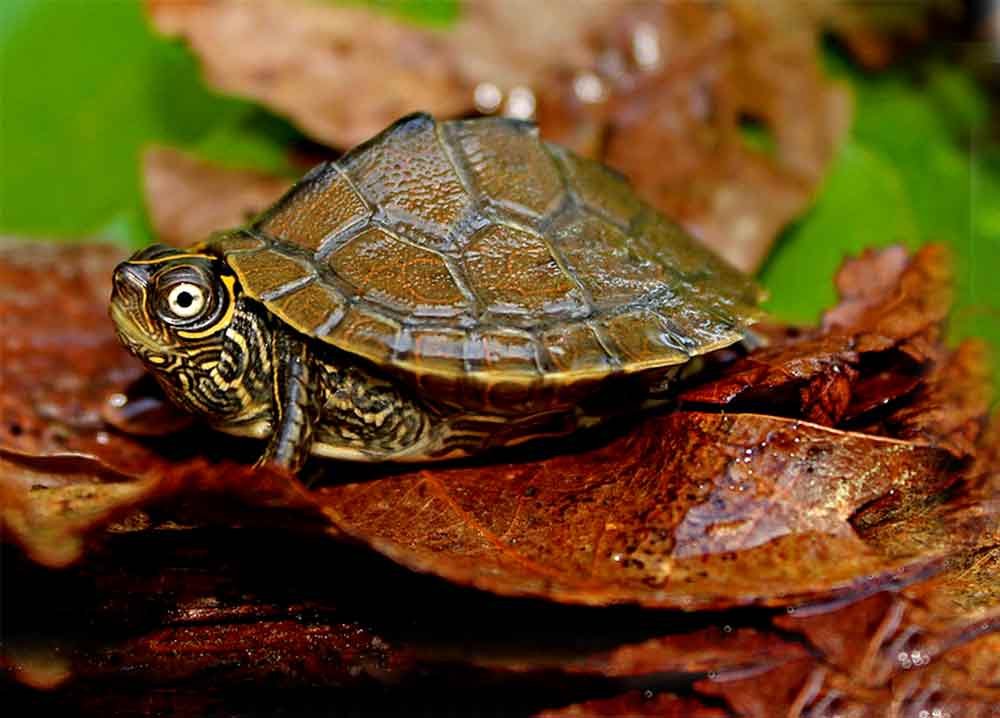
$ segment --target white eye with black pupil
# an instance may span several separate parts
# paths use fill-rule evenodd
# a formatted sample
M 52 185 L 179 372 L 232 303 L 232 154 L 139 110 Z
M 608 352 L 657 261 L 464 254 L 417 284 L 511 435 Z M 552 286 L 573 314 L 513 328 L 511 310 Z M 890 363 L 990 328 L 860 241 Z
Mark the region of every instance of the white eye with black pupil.
M 189 318 L 195 316 L 204 308 L 205 300 L 203 289 L 191 283 L 182 283 L 172 287 L 168 295 L 168 305 L 171 312 L 181 318 Z

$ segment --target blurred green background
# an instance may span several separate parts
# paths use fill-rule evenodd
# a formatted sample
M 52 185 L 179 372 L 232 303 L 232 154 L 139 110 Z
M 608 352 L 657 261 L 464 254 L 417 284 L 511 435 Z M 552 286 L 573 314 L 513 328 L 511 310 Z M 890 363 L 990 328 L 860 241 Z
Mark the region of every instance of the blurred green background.
M 0 233 L 71 238 L 99 234 L 128 246 L 140 246 L 152 238 L 141 195 L 139 155 L 144 146 L 154 142 L 182 147 L 227 165 L 290 173 L 284 147 L 298 134 L 289 124 L 248 102 L 220 96 L 204 87 L 194 59 L 181 45 L 155 36 L 148 28 L 138 0 L 3 0 L 0 4 Z M 990 108 L 985 93 L 962 69 L 932 57 L 909 67 L 876 74 L 864 74 L 832 48 L 825 51 L 828 71 L 853 85 L 857 110 L 851 134 L 832 166 L 814 207 L 783 235 L 760 276 L 771 292 L 770 309 L 783 319 L 809 322 L 834 299 L 831 278 L 844 255 L 872 246 L 901 242 L 913 247 L 927 241 L 947 242 L 954 248 L 958 266 L 959 301 L 952 322 L 954 336 L 983 336 L 1000 348 L 1000 151 L 989 139 Z M 407 3 L 398 1 L 373 4 L 406 20 L 445 26 L 457 15 L 454 2 Z

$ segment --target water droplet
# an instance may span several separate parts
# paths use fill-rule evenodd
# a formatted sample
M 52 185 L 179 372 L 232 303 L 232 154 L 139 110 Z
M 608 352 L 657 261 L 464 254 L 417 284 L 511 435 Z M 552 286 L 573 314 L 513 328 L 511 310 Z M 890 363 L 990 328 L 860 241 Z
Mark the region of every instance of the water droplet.
M 126 395 L 122 393 L 113 393 L 108 399 L 108 403 L 114 408 L 122 408 L 128 403 L 128 399 Z
M 536 101 L 535 96 L 530 88 L 523 86 L 516 86 L 510 90 L 507 101 L 505 114 L 513 118 L 529 120 L 533 118 L 536 107 Z
M 573 83 L 574 91 L 577 97 L 582 101 L 588 103 L 598 103 L 605 99 L 606 95 L 606 89 L 602 80 L 596 75 L 587 71 L 576 76 Z
M 110 441 L 110 437 L 108 433 L 102 431 L 95 434 L 95 439 L 97 443 L 103 445 L 107 445 Z
M 495 112 L 499 108 L 503 98 L 502 92 L 495 84 L 488 82 L 482 82 L 475 87 L 474 92 L 474 102 L 478 111 L 484 114 L 489 114 Z
M 642 70 L 649 71 L 657 68 L 660 64 L 662 59 L 659 33 L 653 25 L 647 22 L 641 22 L 635 27 L 632 37 L 632 52 L 637 64 Z

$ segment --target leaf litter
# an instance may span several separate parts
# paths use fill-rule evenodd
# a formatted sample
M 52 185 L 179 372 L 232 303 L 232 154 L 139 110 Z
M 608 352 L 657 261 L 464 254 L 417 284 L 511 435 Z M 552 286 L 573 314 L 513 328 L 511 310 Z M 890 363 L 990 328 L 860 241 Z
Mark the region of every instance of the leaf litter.
M 785 684 L 789 702 L 835 700 L 876 712 L 897 699 L 917 704 L 923 677 L 941 687 L 949 705 L 969 706 L 990 696 L 990 663 L 984 657 L 996 626 L 998 429 L 982 434 L 986 395 L 981 353 L 973 348 L 943 349 L 939 340 L 948 294 L 939 251 L 869 253 L 848 265 L 839 282 L 845 299 L 819 329 L 773 329 L 771 345 L 741 358 L 726 354 L 685 392 L 682 407 L 591 435 L 587 441 L 478 462 L 385 472 L 350 465 L 316 466 L 313 487 L 248 468 L 257 447 L 185 429 L 164 436 L 141 428 L 164 417 L 155 397 L 133 397 L 143 380 L 132 360 L 118 345 L 102 309 L 116 251 L 96 245 L 46 246 L 6 242 L 0 255 L 0 309 L 5 319 L 0 477 L 5 535 L 43 566 L 87 565 L 129 535 L 161 536 L 170 525 L 292 528 L 292 546 L 326 543 L 325 533 L 373 548 L 405 567 L 498 594 L 596 606 L 625 603 L 705 615 L 706 625 L 671 619 L 620 635 L 604 624 L 612 644 L 584 649 L 457 650 L 384 635 L 382 612 L 329 619 L 282 606 L 282 601 L 248 598 L 241 610 L 212 599 L 178 608 L 176 628 L 152 625 L 132 639 L 79 651 L 74 675 L 105 681 L 125 665 L 147 666 L 142 681 L 175 686 L 226 665 L 236 681 L 313 645 L 357 666 L 364 660 L 343 632 L 386 641 L 398 670 L 372 679 L 389 682 L 423 671 L 479 671 L 477 680 L 550 681 L 552 675 L 610 681 L 671 675 L 687 686 L 682 701 L 721 700 L 734 711 L 754 715 L 760 680 L 772 691 Z M 810 403 L 788 403 L 783 417 L 745 410 L 724 390 L 760 353 L 774 392 L 830 372 L 836 361 L 809 361 L 805 346 L 847 363 L 848 408 L 859 390 L 887 390 L 887 402 L 867 395 L 865 411 L 832 413 L 826 426 L 810 421 Z M 345 677 L 317 666 L 285 670 L 286 679 L 342 686 Z M 44 661 L 31 671 L 18 653 L 8 657 L 25 683 L 61 674 Z M 845 276 L 879 277 L 865 297 Z M 774 617 L 735 608 L 753 605 L 788 609 Z M 123 410 L 140 399 L 156 410 L 122 417 Z M 250 645 L 264 645 L 258 658 L 238 662 Z M 810 367 L 807 373 L 788 371 L 790 356 Z M 670 704 L 659 687 L 644 702 Z M 897 373 L 916 378 L 911 385 L 883 379 Z M 248 621 L 239 632 L 230 626 L 238 614 Z M 898 321 L 882 321 L 887 301 Z M 544 642 L 550 620 L 532 634 Z M 871 275 L 865 267 L 894 266 Z M 358 590 L 348 581 L 339 596 Z

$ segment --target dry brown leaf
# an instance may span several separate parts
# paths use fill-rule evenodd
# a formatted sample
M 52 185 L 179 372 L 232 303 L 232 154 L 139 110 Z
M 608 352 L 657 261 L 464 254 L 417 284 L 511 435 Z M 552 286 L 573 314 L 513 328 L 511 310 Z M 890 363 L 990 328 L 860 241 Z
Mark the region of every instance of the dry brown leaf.
M 976 453 L 976 442 L 982 431 L 992 394 L 991 368 L 985 343 L 968 339 L 937 363 L 905 404 L 897 406 L 874 421 L 854 424 L 867 432 L 930 443 L 946 448 L 959 457 L 970 457 Z
M 122 349 L 107 314 L 112 266 L 125 256 L 122 251 L 105 245 L 71 246 L 49 243 L 27 243 L 6 239 L 0 241 L 0 356 L 0 436 L 4 447 L 29 452 L 71 450 L 62 442 L 81 431 L 95 436 L 105 428 L 100 412 L 106 395 L 142 376 L 142 366 Z
M 293 184 L 290 180 L 245 170 L 227 169 L 172 149 L 164 148 L 150 148 L 143 155 L 144 193 L 154 231 L 160 241 L 178 246 L 184 246 L 204 239 L 212 232 L 242 225 L 275 202 Z
M 929 664 L 912 666 L 885 688 L 868 688 L 816 659 L 803 658 L 749 677 L 722 677 L 695 683 L 696 690 L 704 695 L 720 697 L 739 715 L 749 718 L 770 718 L 776 715 L 836 715 L 854 718 L 923 718 L 934 715 L 960 716 L 964 718 L 992 718 L 1000 698 L 1000 663 L 996 659 L 1000 642 L 1000 634 L 991 634 L 979 638 Z
M 94 527 L 103 527 L 149 500 L 156 490 L 157 479 L 133 480 L 129 477 L 116 474 L 94 462 L 74 457 L 61 457 L 50 459 L 21 456 L 0 450 L 0 525 L 6 537 L 19 543 L 34 560 L 47 566 L 60 567 L 70 564 L 83 554 L 84 540 Z
M 738 267 L 749 272 L 759 266 L 779 231 L 806 208 L 849 126 L 852 112 L 849 93 L 826 79 L 817 61 L 816 27 L 774 18 L 750 3 L 638 3 L 611 22 L 600 40 L 607 47 L 593 75 L 604 89 L 597 102 L 580 95 L 579 76 L 550 82 L 539 94 L 539 120 L 543 133 L 608 163 L 629 177 L 644 197 Z M 748 129 L 766 135 L 774 150 L 751 147 L 744 135 Z
M 944 451 L 880 438 L 838 432 L 802 422 L 750 414 L 733 415 L 675 412 L 646 420 L 602 447 L 525 463 L 430 469 L 314 489 L 312 493 L 337 528 L 409 567 L 502 594 L 542 596 L 559 601 L 594 604 L 634 602 L 649 606 L 692 609 L 758 603 L 782 605 L 868 589 L 934 563 L 948 548 L 943 544 L 889 560 L 850 527 L 853 512 L 889 494 L 915 501 L 941 491 L 953 480 L 950 460 Z
M 874 687 L 885 686 L 911 669 L 926 666 L 948 652 L 984 634 L 1000 630 L 1000 547 L 994 545 L 967 552 L 951 560 L 946 572 L 907 587 L 897 593 L 883 592 L 853 604 L 828 610 L 800 611 L 774 619 L 777 625 L 786 630 L 801 633 L 821 652 L 825 661 L 851 677 L 856 684 Z
M 953 274 L 951 254 L 945 245 L 931 244 L 920 248 L 912 258 L 904 248 L 898 246 L 877 250 L 868 250 L 857 257 L 848 259 L 837 273 L 836 284 L 841 300 L 836 307 L 824 313 L 821 328 L 830 333 L 852 332 L 858 334 L 857 351 L 878 351 L 903 340 L 909 340 L 908 352 L 916 358 L 926 356 L 923 350 L 941 337 L 941 324 L 949 313 L 953 297 Z
M 419 110 L 450 117 L 475 109 L 474 90 L 482 82 L 492 82 L 505 91 L 518 86 L 531 86 L 563 64 L 585 67 L 595 62 L 599 51 L 588 42 L 589 35 L 624 5 L 620 0 L 589 0 L 540 4 L 529 0 L 481 0 L 463 5 L 457 24 L 445 31 L 408 26 L 385 15 L 349 5 L 291 0 L 261 0 L 251 3 L 240 0 L 190 0 L 181 4 L 168 0 L 147 0 L 150 17 L 159 32 L 184 38 L 201 59 L 209 82 L 225 91 L 253 98 L 292 118 L 311 136 L 341 150 L 367 139 L 401 116 Z
M 943 446 L 960 458 L 972 456 L 991 398 L 988 357 L 983 345 L 969 340 L 950 353 L 939 342 L 951 299 L 950 257 L 942 246 L 927 245 L 910 258 L 901 246 L 866 253 L 847 262 L 837 276 L 841 302 L 824 315 L 822 328 L 776 338 L 773 344 L 724 367 L 722 377 L 692 386 L 681 393 L 681 400 L 691 405 L 726 406 L 733 410 L 766 405 L 770 412 L 799 416 L 824 424 Z

